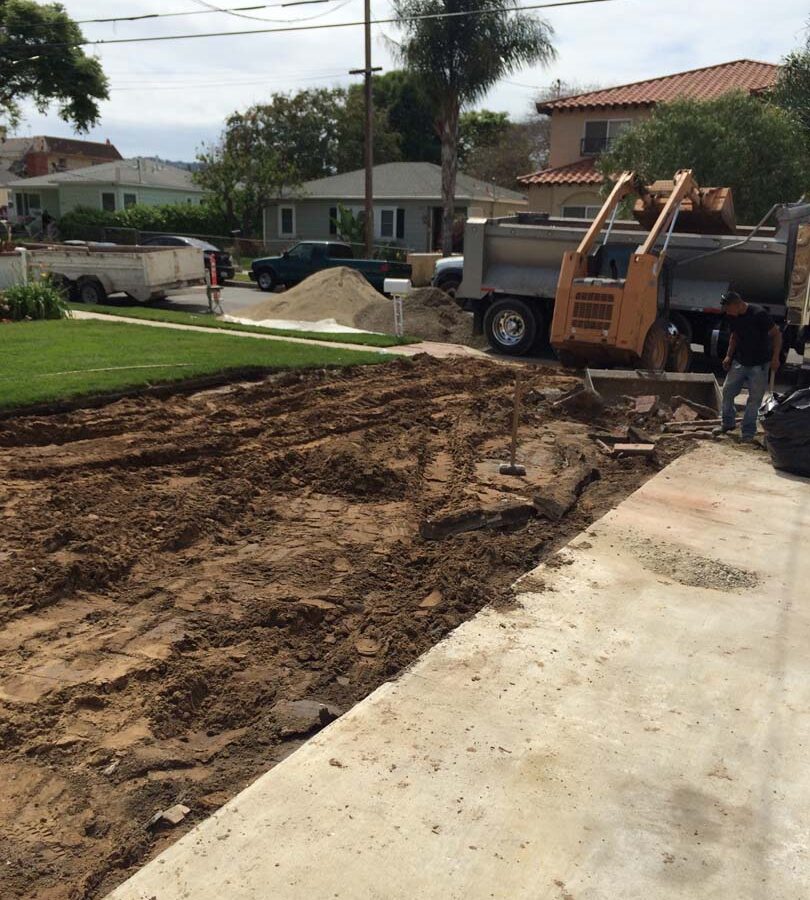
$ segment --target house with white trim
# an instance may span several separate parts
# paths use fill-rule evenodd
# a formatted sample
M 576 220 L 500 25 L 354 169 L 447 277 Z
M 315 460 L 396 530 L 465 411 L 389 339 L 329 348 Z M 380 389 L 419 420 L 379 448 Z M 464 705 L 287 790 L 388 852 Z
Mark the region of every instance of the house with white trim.
M 7 186 L 9 193 L 9 221 L 23 221 L 40 216 L 46 210 L 56 221 L 66 213 L 78 207 L 88 207 L 112 212 L 138 205 L 201 204 L 207 193 L 193 182 L 191 172 L 155 160 L 138 157 L 12 181 Z
M 375 243 L 396 245 L 418 252 L 432 251 L 441 245 L 442 202 L 441 197 L 441 167 L 430 162 L 394 162 L 375 166 L 373 170 L 374 225 Z M 321 240 L 336 239 L 335 221 L 339 205 L 358 213 L 364 211 L 365 171 L 361 169 L 307 182 L 283 193 L 280 199 L 264 209 L 264 244 L 301 240 Z M 473 207 L 486 216 L 501 216 L 528 209 L 528 202 L 524 194 L 482 181 L 458 172 L 455 197 L 457 214 L 462 221 Z

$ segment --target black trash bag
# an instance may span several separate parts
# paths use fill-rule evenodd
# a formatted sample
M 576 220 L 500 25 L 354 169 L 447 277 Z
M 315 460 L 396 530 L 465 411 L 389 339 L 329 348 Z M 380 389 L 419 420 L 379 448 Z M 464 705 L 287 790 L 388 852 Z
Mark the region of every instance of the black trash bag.
M 774 394 L 764 401 L 759 410 L 759 417 L 766 435 L 766 444 L 770 454 L 773 466 L 778 469 L 805 476 L 810 476 L 810 388 L 804 388 L 785 395 Z

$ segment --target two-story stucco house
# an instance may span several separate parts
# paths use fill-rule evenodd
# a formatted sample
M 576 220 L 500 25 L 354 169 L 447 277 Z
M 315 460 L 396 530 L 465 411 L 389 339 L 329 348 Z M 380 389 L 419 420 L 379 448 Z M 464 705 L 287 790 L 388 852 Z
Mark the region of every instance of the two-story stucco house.
M 749 60 L 738 60 L 727 63 L 619 86 L 537 103 L 538 112 L 551 117 L 549 164 L 547 168 L 519 178 L 520 185 L 529 191 L 530 210 L 571 217 L 593 217 L 601 206 L 600 189 L 603 180 L 596 168 L 597 159 L 623 130 L 650 116 L 655 105 L 683 98 L 710 100 L 735 89 L 757 93 L 768 90 L 776 81 L 779 67 L 773 64 Z

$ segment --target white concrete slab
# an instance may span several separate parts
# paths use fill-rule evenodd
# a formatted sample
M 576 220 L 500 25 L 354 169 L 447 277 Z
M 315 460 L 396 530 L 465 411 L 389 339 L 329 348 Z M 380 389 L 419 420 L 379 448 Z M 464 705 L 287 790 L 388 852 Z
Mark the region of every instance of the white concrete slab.
M 711 444 L 676 462 L 521 583 L 527 591 L 514 609 L 484 611 L 427 654 L 398 681 L 384 686 L 225 806 L 111 894 L 109 900 L 249 900 L 291 898 L 479 898 L 599 900 L 794 900 L 807 896 L 810 883 L 810 481 L 775 474 L 764 455 Z

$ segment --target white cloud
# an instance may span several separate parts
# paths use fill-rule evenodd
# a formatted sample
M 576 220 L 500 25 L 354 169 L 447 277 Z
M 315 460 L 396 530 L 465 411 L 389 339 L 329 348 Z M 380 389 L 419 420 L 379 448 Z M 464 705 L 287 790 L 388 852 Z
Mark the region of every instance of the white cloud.
M 150 154 L 190 159 L 201 144 L 215 139 L 227 114 L 262 100 L 275 91 L 351 83 L 348 69 L 363 65 L 363 28 L 291 33 L 202 38 L 186 41 L 112 45 L 96 49 L 113 86 L 111 99 L 102 105 L 102 123 L 91 135 L 111 139 L 125 155 Z M 515 73 L 492 90 L 483 105 L 521 117 L 529 108 L 535 89 L 559 79 L 581 83 L 617 84 L 744 57 L 775 61 L 803 40 L 808 11 L 806 0 L 616 0 L 607 3 L 547 10 L 543 16 L 554 26 L 558 58 L 548 69 L 532 68 Z M 107 25 L 83 25 L 87 39 L 233 31 L 276 26 L 217 13 Z M 195 9 L 195 0 L 62 0 L 69 13 L 76 19 Z M 311 24 L 362 19 L 363 0 L 333 1 L 329 7 L 303 6 L 250 13 L 270 19 L 299 19 L 327 12 Z M 72 130 L 53 113 L 43 117 L 29 109 L 26 131 L 70 136 Z M 392 26 L 375 26 L 374 63 L 390 70 L 394 65 L 383 35 L 396 35 Z M 374 17 L 388 16 L 391 7 L 381 0 L 372 6 Z M 234 0 L 216 0 L 221 5 L 247 5 Z

